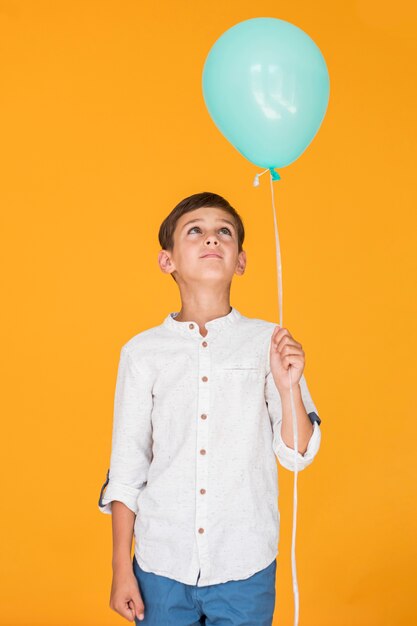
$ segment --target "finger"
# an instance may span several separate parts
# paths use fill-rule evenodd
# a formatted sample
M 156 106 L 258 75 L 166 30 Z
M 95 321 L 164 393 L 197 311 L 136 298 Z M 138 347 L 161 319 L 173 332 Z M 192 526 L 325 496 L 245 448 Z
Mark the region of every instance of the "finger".
M 298 357 L 300 356 L 291 354 L 290 355 L 286 355 L 282 358 L 282 362 L 286 370 L 291 365 L 295 365 L 297 369 L 302 368 L 303 368 L 304 364 L 304 360 Z
M 273 341 L 272 344 L 273 348 L 281 354 L 284 354 L 288 352 L 288 350 L 294 351 L 298 351 L 300 353 L 304 352 L 302 350 L 301 344 L 298 344 L 298 342 L 286 341 L 280 340 L 282 341 L 277 342 Z
M 304 352 L 302 348 L 297 344 L 292 344 L 288 343 L 283 346 L 284 347 L 279 348 L 279 353 L 280 351 L 281 356 L 290 355 L 296 355 L 300 356 L 304 355 Z
M 145 608 L 138 580 L 136 579 L 135 591 L 132 594 L 131 598 L 132 598 L 131 602 L 133 603 L 135 613 L 139 620 L 144 620 L 144 610 Z
M 271 336 L 271 343 L 273 343 L 276 339 L 278 334 L 281 329 L 278 325 L 274 330 Z
M 145 610 L 144 604 L 142 599 L 139 595 L 134 601 L 135 605 L 135 613 L 139 620 L 143 620 L 144 618 L 144 608 Z
M 135 606 L 132 600 L 130 600 L 127 604 L 130 618 L 129 616 L 129 621 L 134 621 L 135 617 Z
M 281 346 L 281 347 L 287 343 L 288 343 L 295 346 L 300 346 L 301 348 L 301 343 L 295 339 L 294 338 L 288 330 L 285 334 L 276 339 Z
M 131 608 L 128 602 L 125 602 L 124 604 L 119 607 L 118 606 L 114 606 L 114 610 L 118 613 L 123 617 L 129 621 L 133 621 L 134 620 L 135 612 L 134 608 Z
M 285 336 L 290 333 L 289 332 L 288 330 L 279 326 L 276 326 L 272 334 L 271 339 L 271 343 L 277 345 L 278 345 L 281 340 L 283 336 Z
M 288 337 L 292 339 L 293 339 L 292 335 L 288 329 L 284 327 L 276 326 L 272 335 L 273 339 L 279 342 L 283 337 Z

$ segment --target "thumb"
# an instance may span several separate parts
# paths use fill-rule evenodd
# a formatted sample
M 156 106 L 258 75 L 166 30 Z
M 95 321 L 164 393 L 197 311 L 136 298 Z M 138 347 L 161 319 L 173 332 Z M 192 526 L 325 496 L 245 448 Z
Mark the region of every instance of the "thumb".
M 271 338 L 271 340 L 272 344 L 275 340 L 277 335 L 280 331 L 282 326 L 276 325 L 272 333 Z
M 134 621 L 135 617 L 135 606 L 132 600 L 129 600 L 127 603 L 127 608 L 124 616 L 130 621 Z
M 139 620 L 143 620 L 144 618 L 144 604 L 142 599 L 140 593 L 133 595 L 131 601 L 130 601 L 133 605 L 133 613 Z

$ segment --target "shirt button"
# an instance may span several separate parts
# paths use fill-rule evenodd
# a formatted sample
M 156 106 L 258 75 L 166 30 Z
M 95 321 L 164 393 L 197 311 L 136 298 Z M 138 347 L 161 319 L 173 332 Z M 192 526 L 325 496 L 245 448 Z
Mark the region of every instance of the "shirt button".
M 202 418 L 200 419 L 206 419 L 207 417 L 207 415 L 203 413 L 200 417 Z
M 204 533 L 204 528 L 199 528 L 198 532 L 201 534 Z
M 207 347 L 207 345 L 208 345 L 206 341 L 203 341 L 202 344 L 203 347 Z
M 207 376 L 203 376 L 202 379 L 202 381 L 206 382 L 208 379 L 208 377 Z
M 200 493 L 203 494 L 207 493 L 206 492 L 206 491 L 203 487 L 201 490 L 200 488 Z
M 190 329 L 193 329 L 194 328 L 194 324 L 192 323 L 190 323 L 189 326 Z
M 206 450 L 205 449 L 201 449 L 200 452 L 200 454 L 205 455 L 206 454 Z

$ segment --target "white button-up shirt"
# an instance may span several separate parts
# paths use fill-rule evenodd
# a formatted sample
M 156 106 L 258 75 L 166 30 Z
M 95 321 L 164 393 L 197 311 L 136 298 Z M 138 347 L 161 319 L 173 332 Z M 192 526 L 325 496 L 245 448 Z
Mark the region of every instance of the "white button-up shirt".
M 276 323 L 244 316 L 232 306 L 229 314 L 206 322 L 207 336 L 201 336 L 197 321 L 175 321 L 176 313 L 169 313 L 161 324 L 143 331 L 131 338 L 121 349 L 115 394 L 111 458 L 106 480 L 100 491 L 99 510 L 110 515 L 112 500 L 121 501 L 136 514 L 134 529 L 136 559 L 143 570 L 168 577 L 187 584 L 203 586 L 247 578 L 270 564 L 278 554 L 279 527 L 277 458 L 282 466 L 294 472 L 294 449 L 287 446 L 281 438 L 282 405 L 270 368 L 270 342 Z M 303 375 L 300 380 L 302 399 L 314 427 L 306 452 L 298 454 L 298 471 L 310 464 L 318 451 L 321 439 L 320 420 Z

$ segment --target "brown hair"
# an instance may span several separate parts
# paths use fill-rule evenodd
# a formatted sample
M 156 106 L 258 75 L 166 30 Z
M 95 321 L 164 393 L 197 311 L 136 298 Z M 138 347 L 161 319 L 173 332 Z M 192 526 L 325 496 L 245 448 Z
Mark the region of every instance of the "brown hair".
M 235 224 L 238 238 L 238 252 L 241 253 L 245 234 L 243 221 L 235 209 L 229 203 L 226 199 L 217 194 L 209 192 L 200 192 L 187 197 L 179 202 L 164 220 L 160 227 L 158 237 L 162 249 L 172 251 L 174 246 L 174 233 L 178 219 L 184 214 L 202 207 L 211 207 L 220 208 L 231 215 Z

